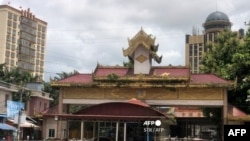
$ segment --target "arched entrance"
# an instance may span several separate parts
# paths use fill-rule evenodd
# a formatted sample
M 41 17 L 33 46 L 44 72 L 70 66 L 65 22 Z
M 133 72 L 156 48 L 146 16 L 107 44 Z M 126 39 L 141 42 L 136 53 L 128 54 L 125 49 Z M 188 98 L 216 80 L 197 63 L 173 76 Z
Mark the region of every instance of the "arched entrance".
M 103 137 L 111 139 L 109 140 L 129 141 L 127 140 L 136 141 L 144 141 L 142 140 L 152 141 L 169 135 L 169 126 L 175 123 L 174 119 L 169 117 L 162 113 L 154 109 L 145 103 L 136 99 L 132 99 L 126 102 L 112 102 L 99 104 L 91 106 L 70 115 L 68 114 L 50 114 L 45 115 L 46 118 L 53 117 L 57 116 L 58 120 L 64 120 L 68 122 L 68 130 L 69 138 L 73 139 L 90 139 L 98 137 Z

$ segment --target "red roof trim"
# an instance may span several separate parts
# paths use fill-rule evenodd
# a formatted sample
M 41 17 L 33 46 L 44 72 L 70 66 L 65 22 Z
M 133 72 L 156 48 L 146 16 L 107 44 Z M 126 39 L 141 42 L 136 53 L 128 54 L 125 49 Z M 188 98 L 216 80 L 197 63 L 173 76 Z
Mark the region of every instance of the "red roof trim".
M 159 77 L 163 74 L 167 76 L 165 77 L 170 79 L 168 80 L 183 78 L 183 80 L 188 81 L 190 78 L 189 86 L 194 87 L 198 85 L 207 85 L 207 84 L 215 87 L 219 87 L 224 86 L 222 87 L 229 86 L 227 87 L 232 86 L 232 83 L 221 78 L 213 74 L 190 74 L 189 69 L 190 68 L 182 67 L 164 67 L 160 66 L 162 67 L 153 67 L 151 70 L 149 75 L 142 76 L 146 78 L 149 76 L 150 78 L 154 76 L 159 76 Z M 62 84 L 61 86 L 64 86 L 64 84 L 77 85 L 81 86 L 93 84 L 95 78 L 101 77 L 105 77 L 113 73 L 119 76 L 120 77 L 128 76 L 132 78 L 134 76 L 132 68 L 118 66 L 112 67 L 108 66 L 102 67 L 104 66 L 98 66 L 93 74 L 77 74 L 59 81 L 57 82 L 52 82 L 55 84 L 59 86 Z

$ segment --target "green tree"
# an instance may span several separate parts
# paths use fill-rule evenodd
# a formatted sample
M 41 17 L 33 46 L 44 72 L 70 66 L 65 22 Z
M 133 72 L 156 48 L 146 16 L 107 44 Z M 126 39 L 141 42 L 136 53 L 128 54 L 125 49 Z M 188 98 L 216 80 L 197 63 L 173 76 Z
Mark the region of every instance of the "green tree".
M 246 112 L 250 112 L 249 105 L 246 101 L 247 95 L 249 94 L 250 84 L 249 86 L 250 66 L 250 44 L 248 39 L 250 38 L 250 30 L 248 29 L 246 36 L 242 39 L 237 36 L 237 33 L 227 30 L 223 30 L 225 31 L 219 33 L 214 44 L 209 44 L 206 46 L 208 50 L 203 57 L 202 63 L 201 72 L 208 73 L 212 73 L 217 75 L 227 80 L 233 81 L 237 84 L 235 88 L 228 91 L 228 102 L 236 106 Z
M 50 97 L 53 99 L 50 103 L 50 107 L 52 107 L 58 104 L 59 95 L 59 91 L 58 88 L 52 87 L 51 88 L 50 82 L 43 82 L 43 87 L 44 85 L 43 90 L 43 91 L 49 93 L 50 94 L 49 98 Z
M 29 100 L 30 98 L 31 92 L 29 90 L 25 89 L 25 85 L 28 83 L 32 82 L 36 82 L 37 81 L 39 77 L 38 76 L 34 76 L 30 73 L 25 71 L 21 71 L 18 67 L 14 68 L 13 68 L 10 70 L 6 69 L 4 64 L 1 64 L 0 67 L 0 71 L 1 75 L 0 80 L 5 81 L 5 82 L 14 84 L 20 87 L 18 92 L 14 93 L 13 94 L 13 99 L 14 101 L 18 101 L 20 100 L 20 96 L 22 93 L 22 101 L 25 102 Z
M 133 68 L 134 64 L 134 63 L 133 59 L 129 57 L 129 58 L 128 62 L 123 62 L 123 66 L 126 67 Z
M 50 84 L 50 82 L 44 82 L 43 84 L 44 86 L 43 91 L 49 93 L 51 98 L 53 98 L 53 101 L 51 101 L 50 106 L 50 107 L 54 106 L 58 104 L 59 94 L 59 89 L 56 87 L 52 87 Z M 71 71 L 73 72 L 64 72 L 58 73 L 56 74 L 58 75 L 53 78 L 51 78 L 51 81 L 59 81 L 63 79 L 67 78 L 76 74 L 79 74 L 79 72 L 75 70 Z

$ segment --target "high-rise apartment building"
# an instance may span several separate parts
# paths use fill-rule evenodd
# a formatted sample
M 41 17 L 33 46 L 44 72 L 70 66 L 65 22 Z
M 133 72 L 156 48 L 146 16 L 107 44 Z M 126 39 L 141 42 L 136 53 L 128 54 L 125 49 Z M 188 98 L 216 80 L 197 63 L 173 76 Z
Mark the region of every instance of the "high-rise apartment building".
M 220 31 L 226 28 L 230 30 L 231 30 L 232 23 L 230 21 L 228 17 L 225 13 L 218 11 L 214 11 L 216 12 L 211 13 L 206 19 L 205 23 L 203 25 L 204 29 L 204 33 L 197 35 L 195 31 L 193 34 L 194 35 L 186 35 L 186 41 L 185 45 L 186 53 L 186 57 L 185 61 L 186 65 L 191 67 L 191 72 L 194 73 L 199 73 L 199 69 L 201 64 L 202 57 L 204 53 L 205 51 L 206 53 L 206 47 L 205 45 L 209 42 L 214 43 L 216 37 Z
M 21 71 L 27 71 L 34 75 L 39 76 L 42 80 L 44 77 L 44 68 L 46 40 L 47 22 L 44 21 L 35 17 L 34 13 L 31 13 L 30 9 L 24 10 L 19 10 L 9 6 L 10 5 L 0 5 L 0 21 L 1 19 L 0 26 L 0 64 L 6 63 L 5 64 L 8 69 L 10 69 L 15 67 L 19 67 Z

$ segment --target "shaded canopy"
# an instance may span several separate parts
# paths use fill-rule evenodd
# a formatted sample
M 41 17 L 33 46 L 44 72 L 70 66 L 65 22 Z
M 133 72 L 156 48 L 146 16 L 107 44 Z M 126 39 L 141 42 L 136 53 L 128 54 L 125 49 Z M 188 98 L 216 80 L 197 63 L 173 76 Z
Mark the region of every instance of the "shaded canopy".
M 150 107 L 150 106 L 143 102 L 139 100 L 135 99 L 132 99 L 126 102 L 112 102 L 99 104 L 88 107 L 77 112 L 73 114 L 46 114 L 43 116 L 48 117 L 52 117 L 57 116 L 62 119 L 81 119 L 100 120 L 123 120 L 127 121 L 144 120 L 156 120 L 158 119 L 165 120 L 170 123 L 173 123 L 168 116 Z
M 0 123 L 0 129 L 5 130 L 10 130 L 15 131 L 18 130 L 14 127 L 5 123 Z

